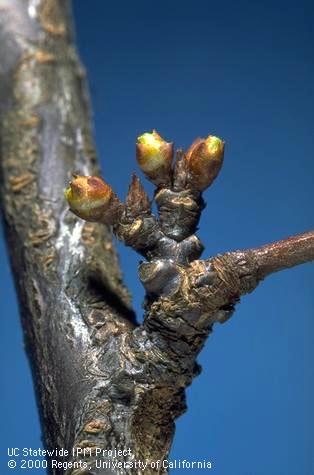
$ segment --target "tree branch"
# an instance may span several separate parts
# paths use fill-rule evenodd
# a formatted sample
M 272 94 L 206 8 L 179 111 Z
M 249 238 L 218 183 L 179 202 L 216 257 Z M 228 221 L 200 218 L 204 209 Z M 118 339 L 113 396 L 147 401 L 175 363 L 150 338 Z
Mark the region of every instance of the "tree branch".
M 174 168 L 171 163 L 173 147 L 155 132 L 138 137 L 137 158 L 143 172 L 157 187 L 155 195 L 159 217 L 153 215 L 150 202 L 138 179 L 133 177 L 125 205 L 121 203 L 108 185 L 93 176 L 99 172 L 92 143 L 84 74 L 74 51 L 68 3 L 63 0 L 0 0 L 0 39 L 3 49 L 0 71 L 2 88 L 0 93 L 2 202 L 7 236 L 21 309 L 22 319 L 41 414 L 46 447 L 68 449 L 73 462 L 83 459 L 89 474 L 117 473 L 113 466 L 96 466 L 96 461 L 110 461 L 112 456 L 98 453 L 97 449 L 130 449 L 137 458 L 151 462 L 167 458 L 174 432 L 174 421 L 185 409 L 185 389 L 199 372 L 196 358 L 215 322 L 224 322 L 230 317 L 240 296 L 253 290 L 261 279 L 273 272 L 313 259 L 313 232 L 256 249 L 228 253 L 205 260 L 198 260 L 204 248 L 195 233 L 203 206 L 202 191 L 213 182 L 223 163 L 224 142 L 213 136 L 197 140 L 186 153 L 179 150 Z M 122 283 L 118 263 L 107 224 L 111 224 L 117 237 L 146 257 L 139 267 L 140 279 L 146 289 L 144 325 L 136 325 L 127 292 Z M 73 171 L 89 177 L 75 177 L 66 192 L 73 212 L 92 222 L 85 223 L 69 213 L 63 197 L 63 190 Z M 137 468 L 121 468 L 120 473 L 139 473 Z M 63 473 L 63 468 L 50 468 L 53 474 Z M 85 473 L 72 467 L 66 473 Z M 72 449 L 86 450 L 85 458 L 79 450 L 72 456 Z M 145 473 L 155 473 L 148 467 Z
M 272 273 L 314 260 L 314 231 L 311 231 L 298 235 L 253 249 L 249 251 L 253 254 L 257 264 L 257 276 L 258 280 L 263 279 Z
M 314 260 L 314 231 L 306 233 L 257 248 L 240 251 L 229 252 L 206 260 L 194 260 L 187 268 L 177 267 L 177 272 L 172 271 L 172 275 L 167 274 L 167 286 L 163 280 L 162 289 L 170 289 L 165 297 L 152 302 L 146 315 L 145 324 L 149 331 L 159 331 L 167 340 L 172 334 L 172 339 L 179 336 L 189 342 L 196 355 L 201 349 L 203 343 L 215 322 L 223 323 L 231 317 L 241 296 L 254 290 L 260 281 L 272 273 L 281 270 Z M 151 265 L 148 271 L 151 280 L 157 280 Z M 163 271 L 158 268 L 159 274 Z M 187 355 L 179 355 L 183 358 Z
M 109 366 L 100 346 L 107 340 L 134 326 L 134 315 L 131 309 L 129 296 L 121 281 L 121 274 L 108 227 L 97 224 L 85 224 L 69 213 L 62 193 L 73 171 L 94 174 L 98 172 L 91 135 L 90 118 L 84 73 L 73 47 L 69 3 L 62 0 L 42 0 L 37 2 L 20 0 L 0 0 L 0 38 L 2 54 L 0 66 L 1 86 L 0 90 L 1 138 L 1 196 L 6 232 L 20 305 L 28 353 L 31 363 L 46 445 L 50 448 L 61 447 L 70 450 L 81 441 L 100 435 L 99 446 L 104 447 L 109 444 L 111 427 L 107 413 L 111 403 L 102 390 L 99 376 L 103 379 Z M 85 432 L 84 426 L 98 419 L 98 431 Z M 54 473 L 64 472 L 55 468 Z

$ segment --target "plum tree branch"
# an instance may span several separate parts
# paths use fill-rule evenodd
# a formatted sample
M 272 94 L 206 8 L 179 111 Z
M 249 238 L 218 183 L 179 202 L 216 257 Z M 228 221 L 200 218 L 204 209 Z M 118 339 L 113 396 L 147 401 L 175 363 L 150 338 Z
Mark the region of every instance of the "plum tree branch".
M 202 193 L 214 180 L 222 166 L 224 142 L 215 136 L 196 140 L 186 152 L 179 150 L 173 167 L 173 145 L 163 140 L 156 131 L 140 136 L 137 143 L 137 160 L 146 177 L 156 185 L 155 198 L 159 216 L 153 215 L 149 198 L 137 177 L 133 176 L 125 204 L 121 202 L 109 185 L 100 178 L 92 140 L 88 101 L 83 71 L 74 49 L 69 4 L 63 0 L 0 0 L 0 40 L 3 52 L 0 65 L 1 163 L 1 194 L 6 233 L 20 304 L 25 337 L 32 368 L 46 446 L 51 449 L 62 448 L 69 450 L 68 462 L 76 463 L 65 472 L 72 475 L 116 473 L 110 454 L 97 450 L 130 449 L 135 457 L 150 462 L 167 459 L 174 432 L 174 421 L 185 409 L 185 389 L 200 370 L 196 359 L 215 323 L 227 321 L 241 296 L 253 290 L 261 279 L 273 272 L 314 259 L 313 231 L 256 249 L 231 252 L 200 261 L 203 246 L 195 233 L 204 204 Z M 123 284 L 109 226 L 119 239 L 145 257 L 139 268 L 139 277 L 146 290 L 144 324 L 136 323 L 129 296 Z M 63 189 L 73 173 L 77 174 L 66 191 L 66 196 L 73 212 L 87 221 L 82 221 L 70 213 L 63 197 Z M 119 470 L 121 474 L 140 473 L 130 465 Z M 56 475 L 64 472 L 62 468 L 50 467 L 50 472 Z M 144 473 L 157 473 L 148 467 Z M 158 473 L 168 473 L 165 466 Z M 131 464 L 132 456 L 123 460 Z
M 258 279 L 262 279 L 275 272 L 308 262 L 314 260 L 314 231 L 310 231 L 299 235 L 293 236 L 289 238 L 271 243 L 258 248 L 253 249 L 250 251 L 254 256 L 257 263 L 257 275 Z

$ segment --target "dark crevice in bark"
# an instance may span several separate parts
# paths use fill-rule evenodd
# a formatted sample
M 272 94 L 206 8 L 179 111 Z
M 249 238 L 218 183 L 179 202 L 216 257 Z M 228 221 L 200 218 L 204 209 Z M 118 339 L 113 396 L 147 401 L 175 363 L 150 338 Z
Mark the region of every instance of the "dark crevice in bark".
M 98 273 L 91 273 L 87 275 L 87 281 L 86 286 L 91 295 L 95 295 L 95 302 L 105 300 L 107 305 L 113 309 L 126 320 L 135 325 L 136 323 L 136 315 L 134 311 L 121 300 L 121 296 L 116 294 L 108 285 L 105 285 L 103 280 L 101 280 Z

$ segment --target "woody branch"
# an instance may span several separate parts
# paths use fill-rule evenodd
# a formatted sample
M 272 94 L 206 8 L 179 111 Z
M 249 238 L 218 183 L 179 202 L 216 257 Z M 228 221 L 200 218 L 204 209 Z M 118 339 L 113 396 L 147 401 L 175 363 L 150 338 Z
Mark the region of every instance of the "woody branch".
M 133 177 L 126 202 L 122 203 L 109 186 L 100 179 L 92 142 L 84 75 L 74 50 L 68 3 L 60 0 L 0 0 L 0 37 L 3 53 L 0 65 L 1 160 L 2 202 L 7 235 L 20 303 L 24 328 L 42 420 L 46 446 L 50 448 L 86 448 L 93 455 L 84 461 L 93 469 L 87 473 L 109 473 L 95 467 L 95 447 L 107 449 L 130 447 L 135 455 L 146 460 L 167 459 L 174 431 L 174 421 L 185 409 L 184 389 L 199 371 L 196 358 L 215 322 L 223 322 L 231 315 L 241 295 L 254 289 L 260 279 L 270 272 L 313 259 L 313 239 L 293 240 L 281 247 L 280 258 L 275 248 L 262 251 L 238 251 L 199 261 L 203 248 L 195 233 L 203 205 L 202 193 L 218 174 L 223 159 L 223 142 L 214 137 L 196 141 L 186 153 L 178 151 L 175 166 L 171 164 L 173 147 L 155 133 L 141 136 L 136 147 L 139 166 L 156 187 L 155 197 L 160 217 L 153 216 L 150 201 L 137 178 Z M 121 277 L 108 226 L 128 245 L 144 256 L 145 260 L 140 267 L 140 278 L 146 290 L 144 325 L 137 325 Z M 85 223 L 68 212 L 61 191 L 74 171 L 88 176 L 75 177 L 66 193 L 73 211 L 89 222 Z M 64 473 L 57 468 L 50 471 L 55 474 Z
M 155 198 L 159 215 L 159 219 L 152 214 L 150 201 L 138 178 L 133 176 L 125 204 L 121 202 L 106 183 L 95 177 L 75 177 L 66 192 L 72 210 L 81 217 L 93 221 L 104 221 L 112 225 L 117 237 L 147 258 L 139 267 L 140 279 L 146 290 L 144 327 L 149 332 L 163 336 L 169 347 L 179 340 L 190 344 L 179 357 L 196 356 L 215 322 L 224 322 L 231 316 L 241 296 L 253 290 L 262 279 L 273 272 L 309 261 L 314 259 L 314 244 L 313 231 L 255 249 L 230 252 L 205 260 L 199 260 L 203 247 L 195 232 L 204 204 L 201 193 L 212 184 L 223 164 L 224 144 L 219 138 L 210 135 L 205 139 L 197 139 L 185 153 L 181 150 L 177 151 L 175 163 L 172 167 L 173 144 L 163 140 L 157 132 L 140 135 L 137 144 L 137 160 L 146 177 L 156 185 Z

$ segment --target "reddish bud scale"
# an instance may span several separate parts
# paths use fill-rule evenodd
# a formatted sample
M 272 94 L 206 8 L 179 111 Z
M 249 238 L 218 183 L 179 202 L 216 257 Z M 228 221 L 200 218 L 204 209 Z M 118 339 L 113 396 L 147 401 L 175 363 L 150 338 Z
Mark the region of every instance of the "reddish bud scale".
M 151 212 L 151 204 L 149 198 L 136 174 L 134 172 L 132 179 L 125 202 L 127 211 L 131 216 L 136 217 L 143 214 Z
M 210 135 L 205 139 L 197 139 L 191 146 L 187 152 L 185 157 L 187 170 L 188 170 L 188 182 L 191 187 L 199 191 L 202 191 L 209 187 L 217 176 L 222 166 L 224 154 L 224 142 L 216 137 Z
M 141 169 L 149 180 L 158 186 L 161 185 L 168 184 L 171 179 L 171 164 L 173 156 L 173 144 L 164 141 L 160 135 L 155 130 L 151 133 L 145 133 L 138 138 L 136 145 L 136 158 Z
M 114 224 L 119 214 L 121 213 L 123 206 L 118 197 L 116 196 L 111 187 L 100 178 L 95 176 L 75 176 L 65 191 L 65 196 L 72 212 L 84 220 L 94 222 L 99 222 L 107 224 Z

